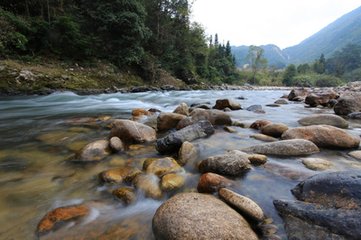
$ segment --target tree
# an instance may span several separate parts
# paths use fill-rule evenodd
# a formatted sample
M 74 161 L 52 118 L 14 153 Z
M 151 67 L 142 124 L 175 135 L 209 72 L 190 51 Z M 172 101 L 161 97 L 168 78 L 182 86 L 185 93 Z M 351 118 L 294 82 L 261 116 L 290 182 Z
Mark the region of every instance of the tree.
M 305 74 L 309 72 L 310 70 L 311 72 L 311 66 L 310 68 L 309 64 L 305 63 L 306 64 L 301 64 L 298 66 L 297 67 L 297 73 L 300 74 Z
M 326 61 L 324 55 L 325 54 L 321 54 L 320 58 L 314 62 L 313 67 L 314 72 L 319 73 L 317 74 L 321 74 L 325 73 Z
M 296 68 L 294 64 L 290 64 L 286 69 L 284 73 L 282 83 L 287 86 L 291 86 L 293 81 L 293 79 L 296 75 Z
M 267 67 L 267 58 L 266 60 L 263 56 L 264 52 L 263 48 L 256 46 L 253 45 L 249 47 L 247 58 L 249 62 L 250 66 L 252 70 L 252 80 L 251 84 L 256 84 L 256 75 L 259 70 Z

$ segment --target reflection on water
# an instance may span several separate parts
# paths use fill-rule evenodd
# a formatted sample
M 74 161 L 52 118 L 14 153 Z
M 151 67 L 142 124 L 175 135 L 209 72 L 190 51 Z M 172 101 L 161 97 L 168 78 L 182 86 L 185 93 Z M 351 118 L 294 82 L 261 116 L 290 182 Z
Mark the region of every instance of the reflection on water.
M 283 91 L 199 91 L 179 92 L 175 91 L 128 94 L 108 94 L 85 96 L 80 96 L 70 92 L 52 94 L 48 96 L 18 97 L 1 98 L 0 106 L 0 239 L 36 239 L 35 230 L 40 219 L 50 210 L 60 206 L 79 203 L 91 204 L 92 213 L 79 224 L 64 226 L 54 233 L 42 237 L 46 239 L 85 239 L 102 237 L 106 239 L 152 239 L 151 220 L 156 209 L 168 196 L 159 201 L 145 199 L 141 194 L 134 205 L 126 207 L 112 198 L 111 187 L 100 185 L 97 176 L 101 171 L 120 166 L 134 166 L 140 169 L 145 159 L 159 156 L 153 146 L 135 145 L 126 153 L 112 155 L 98 164 L 82 165 L 69 162 L 74 153 L 90 142 L 107 137 L 109 131 L 107 127 L 109 118 L 129 118 L 132 108 L 156 108 L 162 111 L 172 111 L 179 103 L 184 102 L 188 104 L 208 102 L 212 104 L 219 98 L 233 98 L 244 97 L 246 100 L 238 100 L 244 108 L 256 104 L 262 105 L 267 114 L 254 113 L 244 110 L 230 112 L 233 119 L 243 122 L 252 122 L 258 119 L 264 119 L 285 124 L 291 127 L 298 126 L 297 120 L 304 116 L 314 113 L 327 113 L 332 111 L 325 109 L 309 109 L 300 104 L 293 103 L 276 108 L 264 106 L 273 102 L 287 92 Z M 292 199 L 290 191 L 300 180 L 317 173 L 304 167 L 299 157 L 285 158 L 270 157 L 266 166 L 255 167 L 243 177 L 234 179 L 236 183 L 232 188 L 237 192 L 250 197 L 258 203 L 279 228 L 279 235 L 284 236 L 282 223 L 273 206 L 272 201 L 279 198 Z M 257 131 L 235 127 L 237 133 L 227 133 L 221 128 L 217 129 L 215 134 L 209 138 L 195 141 L 201 150 L 201 159 L 230 150 L 239 149 L 261 142 L 249 137 Z M 349 157 L 342 151 L 325 150 L 312 156 L 327 159 L 333 163 L 332 171 L 353 168 L 361 168 L 361 163 Z M 188 168 L 186 184 L 180 191 L 195 191 L 199 176 L 196 169 Z M 360 123 L 353 119 L 351 132 L 361 135 Z

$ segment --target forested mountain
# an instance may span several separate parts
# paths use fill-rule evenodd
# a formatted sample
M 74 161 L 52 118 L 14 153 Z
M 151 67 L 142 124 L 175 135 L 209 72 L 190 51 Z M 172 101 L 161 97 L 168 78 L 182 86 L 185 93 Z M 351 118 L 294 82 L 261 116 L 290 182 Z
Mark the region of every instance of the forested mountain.
M 204 79 L 215 83 L 232 82 L 235 78 L 236 70 L 229 42 L 227 45 L 219 44 L 216 39 L 211 44 L 200 24 L 190 22 L 191 5 L 188 0 L 91 0 L 21 0 L 17 1 L 9 0 L 1 0 L 0 5 L 0 58 L 20 58 L 33 59 L 38 57 L 47 58 L 55 58 L 65 61 L 90 62 L 99 59 L 108 61 L 125 70 L 130 68 L 151 83 L 157 80 L 160 71 L 166 71 L 187 83 L 194 83 Z

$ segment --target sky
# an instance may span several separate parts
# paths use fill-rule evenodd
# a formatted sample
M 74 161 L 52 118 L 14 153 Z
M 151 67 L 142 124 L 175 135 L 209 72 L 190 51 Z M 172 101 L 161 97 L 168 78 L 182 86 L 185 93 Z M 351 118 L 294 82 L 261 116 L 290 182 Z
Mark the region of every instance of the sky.
M 361 6 L 361 0 L 194 0 L 192 11 L 192 20 L 201 23 L 206 30 L 207 35 L 218 33 L 220 42 L 229 40 L 231 44 L 236 46 L 243 45 L 254 45 L 275 44 L 283 49 L 298 44 L 303 40 L 317 32 L 343 15 Z

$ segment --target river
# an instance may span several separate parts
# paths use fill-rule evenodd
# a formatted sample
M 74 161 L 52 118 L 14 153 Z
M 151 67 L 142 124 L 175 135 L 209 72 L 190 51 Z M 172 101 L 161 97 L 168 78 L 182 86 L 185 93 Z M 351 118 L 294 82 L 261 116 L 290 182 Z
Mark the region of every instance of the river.
M 241 91 L 183 91 L 132 93 L 121 93 L 81 96 L 71 92 L 56 93 L 46 96 L 0 97 L 0 239 L 38 239 L 35 233 L 38 222 L 48 211 L 60 206 L 86 202 L 93 206 L 90 216 L 76 224 L 67 224 L 56 231 L 40 238 L 44 239 L 96 239 L 102 237 L 102 239 L 152 239 L 151 222 L 154 212 L 167 197 L 161 200 L 153 200 L 140 196 L 134 205 L 124 206 L 113 198 L 108 186 L 102 186 L 98 180 L 98 174 L 102 171 L 120 166 L 130 165 L 140 167 L 145 158 L 160 157 L 152 145 L 145 146 L 139 145 L 132 146 L 126 153 L 114 154 L 98 164 L 82 165 L 69 161 L 75 153 L 89 142 L 108 137 L 109 131 L 107 125 L 102 123 L 110 118 L 130 119 L 132 108 L 154 108 L 164 111 L 173 111 L 178 104 L 182 102 L 189 104 L 207 102 L 214 104 L 218 98 L 245 98 L 236 100 L 245 108 L 255 104 L 260 104 L 267 113 L 263 114 L 242 110 L 230 112 L 232 119 L 248 123 L 261 119 L 266 119 L 276 123 L 283 123 L 291 127 L 299 126 L 296 120 L 314 113 L 331 113 L 332 110 L 324 108 L 306 108 L 301 103 L 292 103 L 278 107 L 266 107 L 288 92 L 283 90 Z M 236 179 L 234 190 L 249 197 L 258 203 L 278 228 L 278 235 L 285 239 L 283 223 L 272 204 L 273 199 L 294 199 L 290 191 L 299 181 L 318 172 L 307 169 L 298 157 L 269 157 L 268 162 L 265 166 L 255 167 L 244 176 Z M 228 133 L 219 127 L 212 137 L 205 139 L 199 139 L 194 143 L 202 145 L 201 158 L 261 143 L 262 142 L 248 137 L 258 131 L 245 128 L 235 128 L 237 133 Z M 361 169 L 361 163 L 347 156 L 347 151 L 323 150 L 311 157 L 320 157 L 332 161 L 334 166 L 331 171 L 355 168 Z M 187 176 L 186 185 L 181 191 L 194 191 L 199 177 L 197 172 L 190 170 Z M 354 121 L 348 131 L 361 135 L 360 122 Z

